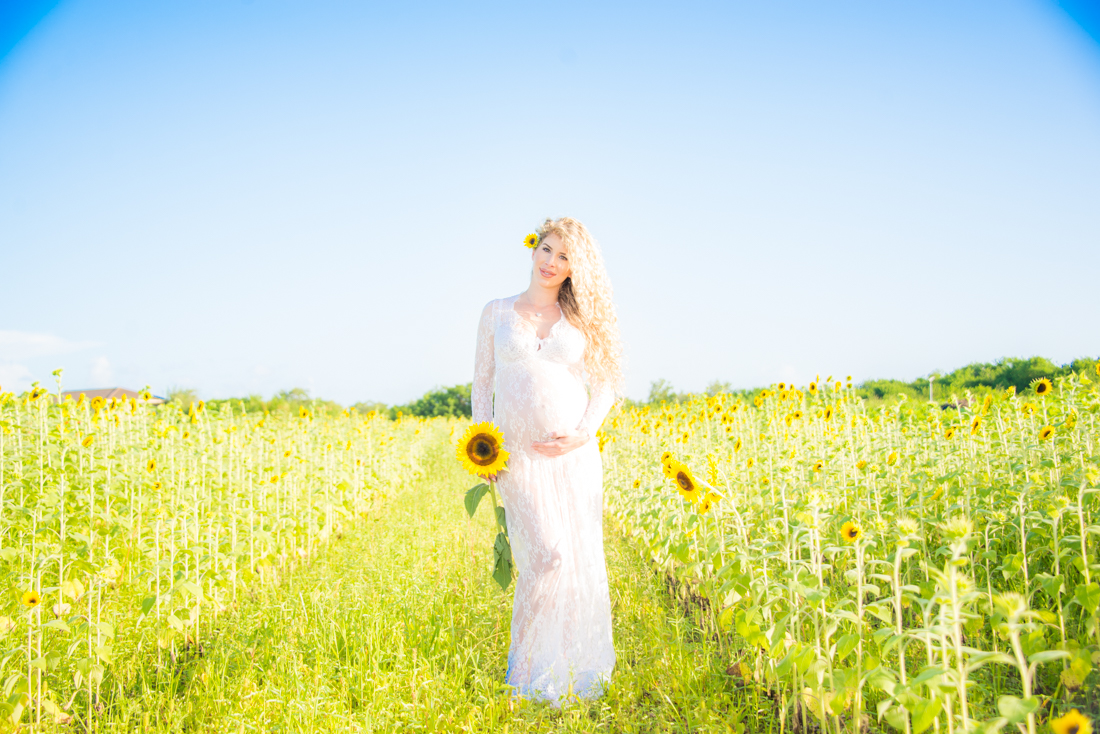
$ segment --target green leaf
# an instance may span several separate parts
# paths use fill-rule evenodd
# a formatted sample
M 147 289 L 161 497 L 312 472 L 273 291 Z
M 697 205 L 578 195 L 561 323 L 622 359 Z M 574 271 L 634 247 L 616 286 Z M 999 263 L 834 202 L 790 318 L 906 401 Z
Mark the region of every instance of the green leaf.
M 1029 656 L 1028 661 L 1031 665 L 1065 658 L 1070 658 L 1071 656 L 1068 652 L 1056 650 L 1047 650 Z
M 492 576 L 502 590 L 506 590 L 512 579 L 512 556 L 510 544 L 506 535 L 502 532 L 497 535 L 494 545 L 494 568 Z
M 155 605 L 156 603 L 156 596 L 149 596 L 143 599 L 141 607 L 141 611 L 142 615 L 148 615 Z
M 489 490 L 489 484 L 482 483 L 475 486 L 468 490 L 465 496 L 464 502 L 467 513 L 472 518 L 482 498 Z
M 940 712 L 942 708 L 942 703 L 940 698 L 933 698 L 930 700 L 922 700 L 910 707 L 913 729 L 914 734 L 919 734 L 929 728 Z
M 999 712 L 1011 723 L 1021 723 L 1026 719 L 1028 715 L 1038 710 L 1039 706 L 1039 699 L 1035 696 L 1023 699 L 1010 695 L 999 696 L 997 703 Z
M 851 633 L 842 636 L 838 639 L 836 649 L 836 659 L 839 661 L 847 657 L 857 646 L 860 637 L 857 634 Z
M 60 619 L 54 619 L 56 620 L 51 620 L 43 624 L 43 627 L 54 629 L 68 633 L 70 629 L 66 622 Z
M 1077 586 L 1074 593 L 1074 597 L 1079 604 L 1088 611 L 1090 615 L 1095 615 L 1100 602 L 1100 586 L 1095 581 L 1088 584 L 1082 584 Z
M 497 506 L 495 509 L 496 518 L 498 526 L 502 528 L 503 532 L 507 533 L 507 529 L 505 509 L 503 507 Z

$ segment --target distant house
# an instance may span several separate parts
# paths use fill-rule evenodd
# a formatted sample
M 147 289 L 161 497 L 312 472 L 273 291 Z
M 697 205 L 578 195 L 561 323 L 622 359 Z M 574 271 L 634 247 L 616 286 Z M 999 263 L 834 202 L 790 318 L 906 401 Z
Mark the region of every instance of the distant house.
M 88 401 L 96 397 L 101 397 L 108 401 L 113 398 L 120 399 L 128 399 L 133 398 L 140 401 L 140 392 L 138 391 L 119 387 L 111 388 L 75 390 L 64 391 L 62 394 L 62 400 L 66 396 L 72 396 L 73 400 L 79 399 L 80 394 L 84 394 Z M 151 405 L 160 405 L 167 402 L 166 398 L 154 395 L 147 403 Z

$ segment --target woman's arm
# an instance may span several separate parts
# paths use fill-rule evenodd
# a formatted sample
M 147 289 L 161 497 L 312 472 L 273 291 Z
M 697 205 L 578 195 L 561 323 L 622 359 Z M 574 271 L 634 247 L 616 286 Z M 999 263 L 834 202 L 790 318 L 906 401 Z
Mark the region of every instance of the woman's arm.
M 549 440 L 533 443 L 532 448 L 539 453 L 548 456 L 560 456 L 582 446 L 594 437 L 615 401 L 613 388 L 593 384 L 587 409 L 575 430 L 562 434 L 552 433 Z
M 591 385 L 591 392 L 587 408 L 576 430 L 587 432 L 589 437 L 594 437 L 602 424 L 615 401 L 614 390 L 609 386 L 601 384 Z
M 477 423 L 493 420 L 493 400 L 495 365 L 494 332 L 494 303 L 491 302 L 485 306 L 479 323 L 475 359 L 474 375 L 471 394 L 472 420 Z

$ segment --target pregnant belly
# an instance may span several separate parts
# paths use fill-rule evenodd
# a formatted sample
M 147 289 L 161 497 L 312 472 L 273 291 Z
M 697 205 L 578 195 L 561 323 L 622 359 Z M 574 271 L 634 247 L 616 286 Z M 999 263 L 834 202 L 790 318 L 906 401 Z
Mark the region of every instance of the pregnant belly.
M 531 360 L 511 365 L 498 372 L 495 406 L 496 419 L 504 434 L 506 450 L 531 453 L 530 442 L 548 439 L 550 433 L 560 433 L 575 429 L 588 403 L 583 384 L 563 365 L 537 360 Z

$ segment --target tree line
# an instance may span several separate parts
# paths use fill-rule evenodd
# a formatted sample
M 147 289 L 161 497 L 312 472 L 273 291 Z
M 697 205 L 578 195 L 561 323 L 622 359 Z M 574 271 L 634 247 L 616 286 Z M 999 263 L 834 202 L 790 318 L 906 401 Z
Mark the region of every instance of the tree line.
M 1021 392 L 1039 378 L 1053 379 L 1074 372 L 1094 372 L 1099 360 L 1095 358 L 1081 358 L 1060 366 L 1043 357 L 1026 358 L 1006 358 L 990 363 L 975 362 L 947 373 L 936 371 L 909 382 L 893 379 L 870 379 L 853 386 L 858 395 L 870 401 L 880 401 L 903 395 L 911 399 L 928 399 L 930 394 L 935 401 L 950 401 L 953 396 L 961 397 L 968 391 L 976 395 L 1012 387 Z M 357 402 L 346 409 L 365 415 L 372 412 L 395 419 L 400 416 L 471 418 L 471 383 L 432 389 L 416 400 L 398 406 L 369 401 Z M 296 412 L 301 408 L 336 415 L 346 408 L 333 401 L 310 397 L 308 389 L 294 388 L 277 392 L 268 401 L 258 394 L 240 398 L 214 399 L 205 402 L 209 409 L 218 409 L 227 404 L 250 413 Z M 661 379 L 651 382 L 649 394 L 645 400 L 627 402 L 634 405 L 685 401 L 701 395 L 734 394 L 751 399 L 760 388 L 734 390 L 728 382 L 714 381 L 701 393 L 677 392 L 668 380 Z M 199 399 L 194 389 L 171 388 L 167 398 L 185 410 Z

